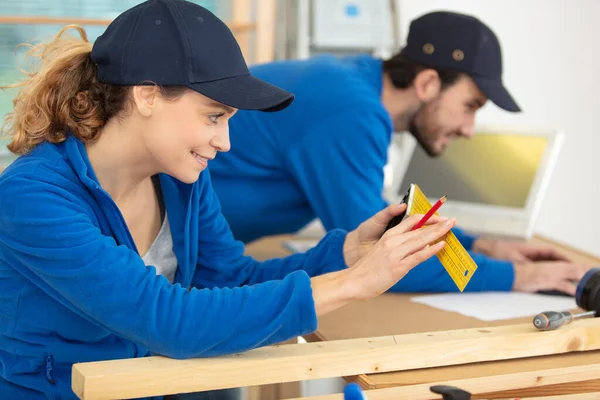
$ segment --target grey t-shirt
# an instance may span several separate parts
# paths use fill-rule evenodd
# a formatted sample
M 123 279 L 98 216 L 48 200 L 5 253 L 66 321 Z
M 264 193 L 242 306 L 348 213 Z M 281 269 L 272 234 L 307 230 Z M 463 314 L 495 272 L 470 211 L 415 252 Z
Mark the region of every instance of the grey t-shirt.
M 172 236 L 168 219 L 166 214 L 160 230 L 157 236 L 149 249 L 142 258 L 146 266 L 150 266 L 151 265 L 155 267 L 158 275 L 163 275 L 168 279 L 170 283 L 173 283 L 176 271 L 178 266 L 176 257 L 173 248 Z

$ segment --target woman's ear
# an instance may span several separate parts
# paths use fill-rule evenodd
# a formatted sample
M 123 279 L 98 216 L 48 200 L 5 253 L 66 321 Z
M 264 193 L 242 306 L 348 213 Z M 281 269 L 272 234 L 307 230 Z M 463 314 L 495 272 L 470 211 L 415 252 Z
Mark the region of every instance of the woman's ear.
M 432 100 L 437 97 L 440 93 L 441 89 L 441 82 L 438 74 L 435 70 L 431 69 L 425 69 L 417 74 L 413 82 L 413 84 L 416 94 L 420 101 L 426 103 Z
M 146 117 L 152 116 L 151 115 L 157 99 L 158 93 L 158 88 L 153 85 L 141 85 L 137 86 L 134 86 L 132 92 L 133 101 L 135 109 L 143 116 Z

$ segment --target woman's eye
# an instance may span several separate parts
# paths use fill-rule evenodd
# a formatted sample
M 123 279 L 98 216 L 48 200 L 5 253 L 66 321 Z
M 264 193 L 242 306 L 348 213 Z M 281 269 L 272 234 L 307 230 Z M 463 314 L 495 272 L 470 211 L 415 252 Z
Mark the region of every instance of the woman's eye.
M 225 114 L 223 113 L 219 113 L 221 114 L 214 114 L 209 116 L 209 119 L 215 124 L 219 121 L 217 120 Z

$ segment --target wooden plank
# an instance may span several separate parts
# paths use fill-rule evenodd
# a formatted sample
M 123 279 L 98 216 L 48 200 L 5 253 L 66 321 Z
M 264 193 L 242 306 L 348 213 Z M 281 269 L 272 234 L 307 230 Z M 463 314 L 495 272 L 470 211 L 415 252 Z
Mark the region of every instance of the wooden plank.
M 551 396 L 537 397 L 520 397 L 520 400 L 585 400 L 600 400 L 600 392 L 596 392 L 592 393 L 585 393 L 566 395 Z M 500 400 L 516 400 L 512 396 L 511 398 L 499 399 Z
M 253 63 L 258 64 L 272 61 L 274 57 L 275 47 L 275 27 L 276 5 L 275 0 L 257 0 L 258 4 L 257 11 L 256 26 L 255 49 L 255 53 Z
M 444 382 L 462 379 L 477 378 L 505 373 L 532 372 L 556 368 L 592 365 L 597 364 L 600 357 L 600 351 L 588 351 L 575 353 L 489 362 L 406 371 L 355 376 L 348 379 L 359 384 L 366 389 L 377 389 L 390 387 L 405 386 L 435 382 Z M 476 396 L 472 398 L 501 399 L 506 398 L 569 394 L 600 391 L 600 380 L 589 380 L 582 382 L 570 382 L 553 385 L 544 385 L 531 388 L 486 393 L 480 396 Z
M 247 25 L 251 23 L 252 19 L 252 9 L 250 0 L 233 0 L 232 5 L 232 22 L 235 24 L 242 24 Z M 249 31 L 244 31 L 236 33 L 236 38 L 247 64 L 251 53 L 251 37 Z
M 127 398 L 190 392 L 353 375 L 424 368 L 583 351 L 600 349 L 600 319 L 578 320 L 555 331 L 542 332 L 535 330 L 531 324 L 435 332 L 327 342 L 265 347 L 239 354 L 215 358 L 176 360 L 163 357 L 155 357 L 75 364 L 73 368 L 73 390 L 79 397 L 96 399 Z
M 593 380 L 567 382 L 559 384 L 545 385 L 527 388 L 509 390 L 505 390 L 487 393 L 484 395 L 478 396 L 474 396 L 473 399 L 487 398 L 488 399 L 503 399 L 507 398 L 511 399 L 518 398 L 532 398 L 552 396 L 564 396 L 578 394 L 586 394 L 592 392 L 596 392 L 600 391 L 600 379 L 595 379 Z
M 29 24 L 52 25 L 62 25 L 75 24 L 80 25 L 107 26 L 113 21 L 109 19 L 81 18 L 71 17 L 58 17 L 36 16 L 12 16 L 0 15 L 0 24 Z M 255 30 L 256 28 L 255 24 L 243 22 L 245 23 L 236 22 L 228 24 L 229 28 L 235 33 L 242 33 Z
M 4 16 L 0 16 L 0 24 L 42 24 L 40 25 L 54 24 L 65 25 L 70 24 L 102 26 L 106 26 L 111 23 L 111 19 L 82 18 L 70 17 L 57 17 L 35 16 Z
M 253 386 L 248 388 L 246 400 L 276 400 L 293 398 L 301 396 L 301 384 L 298 382 L 285 382 L 287 383 L 272 384 L 261 386 Z
M 474 394 L 482 394 L 482 396 L 474 396 L 473 399 L 490 399 L 484 394 L 496 391 L 501 391 L 509 389 L 519 389 L 535 387 L 543 385 L 571 382 L 579 382 L 583 380 L 596 379 L 600 378 L 600 364 L 560 368 L 548 370 L 501 374 L 483 377 L 431 383 L 371 390 L 364 391 L 369 400 L 396 400 L 400 399 L 425 400 L 439 399 L 442 397 L 431 392 L 430 387 L 439 384 L 454 386 Z M 333 394 L 335 395 L 316 396 L 292 399 L 290 400 L 343 400 L 343 394 Z
M 258 386 L 253 386 L 248 388 L 247 393 L 246 400 L 276 400 L 292 398 L 301 396 L 301 386 L 300 382 L 288 382 L 284 383 L 280 383 Z M 298 344 L 298 338 L 296 338 L 280 344 Z
M 430 382 L 482 377 L 507 372 L 512 373 L 534 371 L 564 367 L 573 367 L 597 364 L 600 359 L 600 351 L 587 351 L 582 352 L 534 357 L 467 364 L 459 366 L 448 366 L 424 369 L 402 371 L 378 374 L 374 374 L 367 376 L 360 376 L 354 379 L 358 383 L 364 388 L 373 389 L 379 388 L 394 387 L 400 385 L 411 385 Z

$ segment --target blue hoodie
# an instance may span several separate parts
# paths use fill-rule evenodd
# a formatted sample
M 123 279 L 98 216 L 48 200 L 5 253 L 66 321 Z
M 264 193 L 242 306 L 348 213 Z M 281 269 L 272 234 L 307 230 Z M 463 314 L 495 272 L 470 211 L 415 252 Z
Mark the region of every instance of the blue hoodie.
M 210 167 L 214 187 L 222 205 L 224 214 L 236 238 L 245 242 L 269 235 L 296 232 L 315 218 L 319 218 L 327 231 L 338 228 L 350 231 L 388 205 L 382 197 L 387 152 L 393 135 L 393 123 L 381 101 L 382 83 L 382 61 L 369 55 L 338 57 L 323 54 L 307 60 L 289 60 L 254 66 L 252 75 L 295 93 L 294 103 L 282 112 L 266 113 L 240 110 L 230 121 L 231 150 L 212 161 Z M 415 268 L 392 289 L 401 292 L 457 291 L 456 287 L 439 261 L 435 257 Z M 465 290 L 511 290 L 514 276 L 513 263 L 493 259 L 481 254 L 470 253 L 480 268 Z M 456 228 L 455 233 L 466 249 L 470 250 L 475 238 Z
M 171 227 L 178 268 L 173 286 L 152 267 L 146 267 L 137 251 L 121 214 L 109 195 L 98 183 L 81 142 L 71 135 L 64 144 L 41 144 L 29 154 L 14 161 L 0 176 L 0 329 L 0 399 L 76 398 L 71 389 L 71 370 L 73 363 L 138 357 L 159 354 L 174 358 L 207 357 L 239 352 L 279 342 L 314 331 L 318 327 L 309 277 L 345 268 L 343 257 L 344 231 L 336 230 L 328 234 L 315 249 L 307 253 L 261 263 L 243 255 L 243 244 L 234 240 L 211 186 L 209 174 L 205 170 L 195 184 L 184 184 L 166 175 L 159 176 Z

